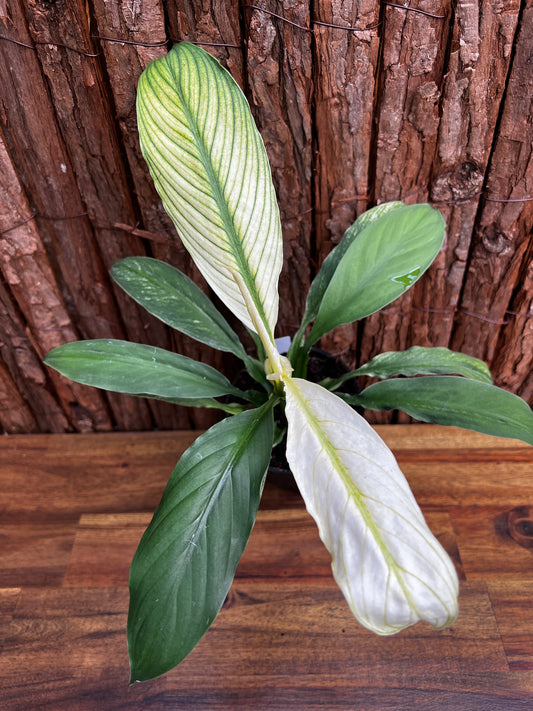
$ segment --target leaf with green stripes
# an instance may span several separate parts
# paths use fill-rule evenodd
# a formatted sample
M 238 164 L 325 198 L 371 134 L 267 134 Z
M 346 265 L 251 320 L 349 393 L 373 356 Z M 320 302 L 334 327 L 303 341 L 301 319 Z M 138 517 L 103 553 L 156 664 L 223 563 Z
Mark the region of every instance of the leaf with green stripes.
M 267 156 L 261 137 L 255 125 L 246 99 L 231 75 L 210 55 L 199 47 L 186 43 L 179 43 L 165 57 L 151 62 L 140 77 L 137 96 L 137 111 L 141 148 L 165 208 L 174 222 L 182 240 L 209 285 L 246 326 L 257 332 L 259 326 L 253 322 L 257 313 L 268 336 L 272 338 L 278 311 L 278 279 L 282 264 L 281 224 Z M 256 312 L 252 318 L 247 304 L 252 303 Z

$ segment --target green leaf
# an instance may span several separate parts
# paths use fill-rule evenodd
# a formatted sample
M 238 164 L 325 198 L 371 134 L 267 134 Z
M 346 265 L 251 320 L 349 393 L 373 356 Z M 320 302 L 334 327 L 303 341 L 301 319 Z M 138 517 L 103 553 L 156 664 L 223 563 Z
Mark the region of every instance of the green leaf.
M 302 321 L 302 328 L 305 329 L 317 315 L 322 300 L 340 262 L 351 245 L 364 229 L 390 211 L 403 207 L 403 203 L 396 201 L 381 204 L 363 213 L 346 231 L 341 241 L 327 256 L 312 283 L 307 296 L 305 312 Z
M 533 445 L 533 412 L 526 402 L 517 396 L 495 386 L 482 382 L 451 376 L 436 376 L 408 379 L 396 379 L 379 382 L 365 389 L 359 396 L 342 396 L 347 402 L 378 410 L 400 409 L 418 420 L 464 428 L 495 436 L 520 439 Z
M 45 363 L 70 379 L 83 384 L 121 393 L 166 399 L 181 398 L 210 398 L 228 394 L 242 396 L 241 391 L 233 387 L 224 375 L 207 365 L 157 347 L 110 339 L 100 339 L 68 343 L 53 350 L 45 358 Z
M 214 348 L 231 353 L 244 360 L 247 356 L 237 335 L 205 294 L 184 274 L 177 269 L 161 261 L 146 257 L 129 257 L 115 263 L 111 270 L 112 277 L 126 292 L 149 312 L 171 327 L 193 338 Z
M 165 208 L 174 222 L 182 240 L 209 285 L 246 326 L 256 331 L 263 326 L 271 340 L 277 318 L 278 304 L 277 283 L 282 264 L 281 224 L 265 148 L 255 125 L 246 99 L 231 75 L 210 55 L 198 46 L 180 42 L 166 56 L 151 62 L 138 80 L 137 111 L 141 148 Z M 254 305 L 261 322 L 257 324 L 251 314 L 247 300 Z
M 479 359 L 463 354 L 455 352 L 443 347 L 424 347 L 414 346 L 404 351 L 393 351 L 380 354 L 364 365 L 339 379 L 330 389 L 334 389 L 342 383 L 351 378 L 363 375 L 382 379 L 400 375 L 408 376 L 423 375 L 449 375 L 454 374 L 483 382 L 492 383 L 491 373 L 487 365 Z
M 237 414 L 251 407 L 250 403 L 242 404 L 244 403 L 218 401 L 212 398 L 177 398 L 157 397 L 145 394 L 140 394 L 139 397 L 144 397 L 161 400 L 169 403 L 186 407 L 215 409 L 220 410 L 228 414 Z M 246 400 L 250 400 L 245 392 L 238 396 Z
M 236 415 L 218 423 L 197 439 L 181 458 L 172 474 L 161 501 L 135 555 L 130 572 L 130 604 L 128 622 L 128 640 L 132 681 L 142 681 L 161 675 L 179 663 L 194 647 L 216 617 L 232 582 L 237 564 L 244 550 L 254 522 L 270 457 L 273 438 L 272 401 L 260 408 Z
M 427 204 L 395 207 L 368 224 L 352 242 L 340 260 L 328 284 L 319 306 L 318 313 L 307 342 L 312 344 L 335 327 L 361 319 L 377 311 L 397 298 L 416 282 L 436 257 L 444 240 L 445 224 L 441 214 Z

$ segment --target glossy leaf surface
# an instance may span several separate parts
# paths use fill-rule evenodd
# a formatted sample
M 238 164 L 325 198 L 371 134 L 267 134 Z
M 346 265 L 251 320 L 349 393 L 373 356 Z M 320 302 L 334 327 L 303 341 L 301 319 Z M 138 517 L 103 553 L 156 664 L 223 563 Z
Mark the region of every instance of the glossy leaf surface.
M 261 408 L 227 418 L 200 436 L 183 455 L 175 468 L 151 523 L 143 537 L 134 558 L 130 573 L 130 603 L 128 623 L 128 639 L 132 681 L 146 680 L 164 673 L 179 663 L 193 648 L 212 623 L 224 601 L 254 523 L 272 447 L 273 433 L 272 407 L 269 403 Z
M 307 342 L 312 344 L 335 327 L 361 319 L 379 310 L 401 295 L 419 279 L 435 258 L 444 240 L 445 224 L 440 212 L 427 205 L 402 205 L 386 212 L 368 224 L 352 242 L 339 262 L 321 300 L 316 319 Z
M 354 375 L 365 375 L 382 379 L 388 378 L 399 375 L 409 376 L 422 375 L 457 375 L 487 383 L 493 383 L 489 368 L 483 361 L 468 355 L 455 352 L 443 347 L 424 347 L 414 346 L 404 351 L 393 351 L 379 354 L 366 364 L 354 371 Z
M 254 123 L 247 101 L 231 75 L 208 53 L 195 45 L 179 42 L 166 56 L 149 64 L 139 80 L 137 102 L 139 133 L 142 151 L 166 210 L 174 222 L 180 236 L 199 269 L 213 290 L 247 327 L 256 330 L 235 274 L 240 276 L 248 297 L 254 304 L 267 331 L 272 336 L 277 318 L 278 304 L 277 283 L 282 264 L 281 226 L 269 165 L 263 143 Z
M 110 339 L 98 339 L 65 344 L 53 350 L 46 356 L 45 363 L 70 379 L 83 384 L 121 393 L 144 396 L 156 396 L 164 399 L 181 398 L 212 398 L 227 394 L 239 395 L 240 391 L 233 387 L 226 377 L 213 368 L 207 365 L 157 347 Z
M 341 241 L 327 256 L 312 283 L 307 297 L 305 313 L 301 323 L 303 328 L 310 324 L 317 316 L 321 302 L 328 287 L 342 258 L 355 239 L 359 236 L 364 229 L 390 211 L 402 207 L 403 203 L 397 201 L 380 204 L 363 213 L 346 231 Z
M 457 614 L 458 582 L 453 564 L 428 527 L 410 489 L 391 452 L 367 422 L 337 396 L 321 387 L 304 380 L 286 380 L 288 433 L 287 440 L 287 458 L 308 509 L 317 523 L 320 535 L 331 555 L 333 573 L 354 615 L 366 627 L 380 634 L 392 634 L 420 620 L 428 620 L 436 629 L 452 624 Z
M 360 395 L 344 397 L 347 401 L 367 408 L 379 410 L 401 409 L 416 419 L 437 424 L 456 426 L 495 436 L 520 439 L 533 445 L 533 412 L 526 402 L 516 395 L 489 384 L 452 376 L 436 376 L 408 379 L 385 380 L 372 385 L 364 390 Z
M 161 261 L 146 257 L 129 257 L 115 263 L 111 270 L 112 277 L 126 292 L 149 312 L 171 327 L 199 341 L 219 350 L 230 352 L 243 359 L 246 355 L 237 335 L 206 295 L 187 276 L 177 269 Z

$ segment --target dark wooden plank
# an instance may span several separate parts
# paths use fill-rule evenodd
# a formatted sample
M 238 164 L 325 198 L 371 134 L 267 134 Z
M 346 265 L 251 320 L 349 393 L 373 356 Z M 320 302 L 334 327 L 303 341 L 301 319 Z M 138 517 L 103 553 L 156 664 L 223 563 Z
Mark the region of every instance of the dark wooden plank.
M 67 517 L 84 512 L 153 511 L 175 464 L 181 454 L 199 433 L 191 432 L 123 433 L 110 434 L 109 438 L 92 435 L 69 436 L 29 435 L 9 439 L 9 446 L 0 447 L 0 466 L 4 484 L 0 490 L 0 510 L 4 512 L 4 520 L 18 521 L 30 517 L 33 521 Z
M 463 615 L 451 629 L 441 634 L 421 625 L 393 638 L 379 638 L 356 624 L 334 583 L 310 584 L 302 588 L 301 583 L 254 583 L 237 580 L 217 621 L 184 663 L 163 679 L 127 689 L 127 659 L 124 634 L 127 605 L 127 590 L 111 588 L 43 590 L 38 588 L 23 590 L 14 617 L 6 626 L 4 637 L 4 659 L 0 679 L 8 709 L 37 706 L 57 709 L 68 700 L 77 708 L 94 708 L 113 685 L 110 708 L 140 708 L 139 700 L 158 691 L 172 708 L 192 708 L 210 701 L 212 708 L 232 709 L 231 697 L 247 688 L 245 680 L 256 676 L 263 687 L 284 676 L 285 698 L 293 697 L 293 708 L 304 709 L 317 703 L 318 688 L 311 694 L 302 693 L 302 682 L 322 677 L 325 682 L 324 692 L 335 698 L 335 689 L 347 685 L 361 694 L 367 687 L 382 688 L 383 699 L 409 698 L 404 679 L 416 680 L 430 694 L 433 676 L 447 674 L 446 692 L 461 700 L 453 685 L 453 675 L 505 673 L 507 666 L 485 586 L 479 583 L 463 587 Z M 389 696 L 384 689 L 392 678 L 398 691 Z M 352 708 L 346 695 L 342 694 L 339 708 Z
M 236 578 L 244 580 L 332 580 L 330 555 L 320 541 L 316 525 L 306 510 L 301 507 L 297 509 L 260 509 L 253 531 L 243 556 L 236 570 Z M 61 584 L 68 587 L 126 586 L 128 582 L 129 565 L 143 532 L 150 522 L 152 514 L 86 514 L 81 516 L 68 566 Z M 431 529 L 452 557 L 463 578 L 454 529 L 447 513 L 432 510 L 427 513 L 426 519 Z
M 77 522 L 75 518 L 70 522 L 60 522 L 56 521 L 40 524 L 29 523 L 23 526 L 14 524 L 0 524 L 0 539 L 2 543 L 0 551 L 1 586 L 57 586 L 61 584 L 68 566 L 76 532 Z
M 527 505 L 531 498 L 531 493 L 528 499 L 524 499 L 522 506 L 472 506 L 451 509 L 450 513 L 457 536 L 457 541 L 465 574 L 468 580 L 504 580 L 533 581 L 533 540 L 532 531 L 533 509 Z
M 94 512 L 126 512 L 153 511 L 175 464 L 184 450 L 200 433 L 190 432 L 113 433 L 108 435 L 35 435 L 13 436 L 0 442 L 0 464 L 3 474 L 3 486 L 0 490 L 0 509 L 9 517 L 30 516 L 34 519 Z M 398 461 L 422 504 L 444 506 L 482 503 L 488 505 L 504 501 L 511 506 L 523 504 L 530 491 L 533 450 L 522 443 L 444 427 L 424 425 L 395 425 L 375 428 L 396 454 Z M 293 506 L 300 500 L 297 494 L 272 486 L 265 491 L 262 504 L 266 509 Z
M 0 588 L 0 612 L 2 617 L 6 619 L 12 615 L 16 607 L 19 597 L 21 591 L 21 587 L 16 587 L 12 588 Z
M 125 629 L 128 603 L 127 576 L 129 562 L 173 464 L 196 433 L 13 436 L 0 439 L 0 510 L 3 518 L 0 587 L 0 696 L 3 710 L 22 711 L 32 708 L 54 711 L 173 709 L 261 709 L 278 711 L 315 709 L 384 711 L 408 708 L 418 711 L 452 708 L 458 711 L 519 711 L 533 704 L 533 621 L 530 613 L 533 578 L 529 530 L 531 490 L 524 480 L 519 487 L 522 505 L 506 504 L 515 499 L 515 480 L 509 476 L 509 493 L 500 488 L 501 504 L 478 506 L 473 491 L 484 497 L 482 467 L 500 466 L 487 480 L 489 489 L 520 465 L 531 464 L 530 451 L 516 443 L 452 429 L 420 425 L 378 428 L 396 451 L 405 469 L 414 466 L 415 489 L 421 486 L 427 522 L 454 559 L 461 578 L 459 619 L 450 629 L 437 633 L 422 623 L 388 639 L 375 636 L 356 623 L 331 576 L 329 558 L 318 537 L 317 528 L 294 493 L 267 485 L 265 500 L 230 593 L 214 625 L 183 664 L 160 679 L 129 687 Z M 467 481 L 456 501 L 446 491 L 446 456 L 452 479 Z M 478 474 L 468 483 L 474 465 Z M 431 480 L 424 490 L 424 472 Z
M 519 579 L 511 581 L 505 580 L 491 581 L 488 586 L 489 593 L 509 665 L 511 670 L 526 670 L 533 671 L 533 650 L 531 642 L 533 635 L 533 607 L 530 602 L 533 597 L 533 581 Z

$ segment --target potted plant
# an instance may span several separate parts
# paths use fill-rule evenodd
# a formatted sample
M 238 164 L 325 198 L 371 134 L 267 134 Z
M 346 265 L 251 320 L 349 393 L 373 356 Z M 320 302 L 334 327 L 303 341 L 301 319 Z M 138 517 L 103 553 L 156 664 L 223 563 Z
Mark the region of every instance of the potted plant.
M 200 436 L 179 460 L 131 565 L 128 634 L 132 681 L 151 679 L 178 664 L 195 646 L 221 608 L 254 523 L 273 446 L 286 435 L 275 423 L 274 411 L 285 411 L 287 458 L 301 494 L 332 557 L 333 574 L 357 620 L 378 634 L 392 634 L 422 619 L 441 629 L 453 622 L 457 614 L 458 581 L 453 564 L 431 532 L 391 452 L 354 406 L 380 410 L 398 408 L 421 420 L 465 427 L 494 435 L 519 438 L 533 445 L 533 412 L 523 400 L 492 385 L 489 369 L 479 360 L 441 348 L 418 348 L 381 354 L 353 372 L 315 384 L 306 379 L 310 348 L 334 327 L 369 316 L 401 295 L 425 272 L 442 246 L 446 226 L 439 212 L 426 205 L 405 206 L 400 201 L 379 205 L 360 216 L 325 260 L 309 290 L 303 320 L 285 356 L 278 351 L 274 337 L 278 307 L 277 283 L 282 263 L 281 225 L 266 153 L 245 98 L 233 79 L 208 52 L 183 42 L 147 67 L 139 82 L 137 105 L 141 146 L 159 194 L 184 243 L 211 288 L 252 334 L 258 353 L 250 356 L 224 317 L 196 285 L 175 268 L 150 258 L 126 258 L 113 266 L 112 277 L 134 299 L 162 321 L 205 344 L 238 356 L 257 387 L 242 390 L 212 367 L 155 347 L 112 340 L 95 340 L 67 344 L 48 353 L 46 363 L 73 380 L 105 389 L 187 405 L 219 408 L 228 415 Z M 344 385 L 359 374 L 379 379 L 358 394 L 346 394 Z

